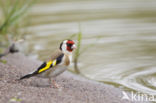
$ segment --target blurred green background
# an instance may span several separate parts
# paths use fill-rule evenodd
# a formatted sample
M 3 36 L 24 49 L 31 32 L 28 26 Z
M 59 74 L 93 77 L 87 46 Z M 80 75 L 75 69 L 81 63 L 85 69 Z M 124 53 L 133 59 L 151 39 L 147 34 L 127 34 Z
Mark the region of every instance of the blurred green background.
M 24 19 L 17 19 L 15 24 L 11 24 L 10 28 L 5 32 L 0 34 L 6 34 L 10 33 L 19 36 L 12 36 L 18 38 L 24 37 L 25 41 L 22 45 L 22 49 L 29 57 L 33 58 L 37 58 L 43 61 L 49 58 L 49 57 L 56 48 L 58 48 L 60 42 L 64 39 L 69 37 L 73 34 L 78 33 L 81 29 L 82 36 L 82 40 L 81 49 L 82 49 L 92 44 L 79 58 L 79 67 L 82 75 L 86 77 L 94 80 L 99 81 L 116 86 L 123 89 L 137 91 L 150 94 L 156 94 L 156 0 L 39 0 L 34 3 L 24 3 L 27 2 L 23 0 L 22 6 L 16 10 L 21 10 L 25 4 L 29 4 L 25 10 L 26 11 L 21 11 L 26 15 L 22 17 Z M 1 7 L 0 18 L 0 22 L 2 25 L 5 18 L 2 12 L 2 8 Z M 70 69 L 72 71 L 73 66 L 71 66 Z

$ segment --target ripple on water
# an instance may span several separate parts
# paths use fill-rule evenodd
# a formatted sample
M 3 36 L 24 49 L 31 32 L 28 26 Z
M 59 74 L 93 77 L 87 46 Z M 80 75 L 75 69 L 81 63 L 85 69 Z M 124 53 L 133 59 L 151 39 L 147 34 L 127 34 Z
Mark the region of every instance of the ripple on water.
M 137 91 L 139 91 L 143 93 L 147 93 L 151 95 L 154 94 L 152 95 L 156 95 L 156 78 L 155 74 L 156 76 L 156 71 L 155 67 L 150 67 L 146 66 L 144 69 L 144 70 L 132 73 L 132 74 L 127 75 L 127 78 L 126 76 L 121 84 L 129 88 L 133 89 Z

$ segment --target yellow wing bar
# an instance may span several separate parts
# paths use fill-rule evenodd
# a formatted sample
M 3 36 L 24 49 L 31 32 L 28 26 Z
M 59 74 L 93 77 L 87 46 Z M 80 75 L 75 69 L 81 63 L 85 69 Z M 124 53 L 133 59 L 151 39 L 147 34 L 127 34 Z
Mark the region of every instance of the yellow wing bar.
M 38 73 L 40 73 L 50 68 L 52 64 L 54 67 L 56 64 L 56 60 L 53 61 L 51 60 L 47 62 L 45 67 L 44 67 L 41 69 L 40 69 Z

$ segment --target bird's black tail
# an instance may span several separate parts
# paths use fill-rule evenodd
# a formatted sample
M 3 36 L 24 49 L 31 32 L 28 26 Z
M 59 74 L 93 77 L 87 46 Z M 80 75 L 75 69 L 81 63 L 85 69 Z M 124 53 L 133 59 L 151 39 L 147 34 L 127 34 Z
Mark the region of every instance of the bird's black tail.
M 35 75 L 32 73 L 33 74 L 28 74 L 20 78 L 19 80 L 26 79 L 31 77 Z

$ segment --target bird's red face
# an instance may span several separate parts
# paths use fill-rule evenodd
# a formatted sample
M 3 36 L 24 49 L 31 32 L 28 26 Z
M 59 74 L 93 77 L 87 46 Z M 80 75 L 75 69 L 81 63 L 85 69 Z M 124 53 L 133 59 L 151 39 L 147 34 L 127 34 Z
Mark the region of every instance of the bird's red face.
M 67 40 L 66 45 L 67 45 L 66 48 L 67 51 L 72 52 L 75 48 L 76 50 L 76 48 L 75 44 L 73 40 Z
M 75 42 L 72 40 L 64 40 L 60 45 L 60 50 L 63 52 L 69 54 L 67 53 L 71 53 L 75 48 L 76 50 Z

